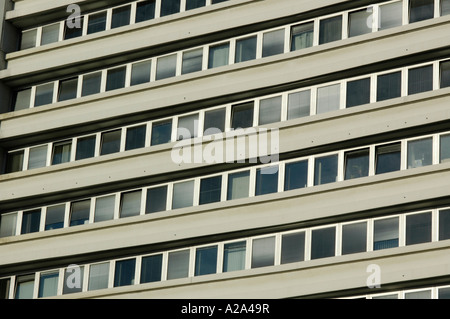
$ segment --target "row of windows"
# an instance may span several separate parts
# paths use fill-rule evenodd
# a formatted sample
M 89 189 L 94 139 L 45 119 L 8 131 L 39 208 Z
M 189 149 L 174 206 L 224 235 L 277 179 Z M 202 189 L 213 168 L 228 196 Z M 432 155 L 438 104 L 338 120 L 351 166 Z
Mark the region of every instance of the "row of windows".
M 447 286 L 442 286 L 429 288 L 411 289 L 399 291 L 390 292 L 386 293 L 375 293 L 367 295 L 354 297 L 348 299 L 450 299 L 450 286 L 446 285 Z
M 130 4 L 114 7 L 107 10 L 99 11 L 95 12 L 79 17 L 79 26 L 73 27 L 64 21 L 24 31 L 22 33 L 20 49 L 23 50 L 35 47 L 42 46 L 60 41 L 71 39 L 107 30 L 118 28 L 124 26 L 154 19 L 218 3 L 223 2 L 228 0 L 146 0 L 142 1 L 135 1 Z M 75 21 L 70 22 L 75 23 Z
M 313 19 L 298 25 L 296 24 L 243 36 L 225 41 L 141 61 L 77 76 L 70 78 L 34 86 L 18 91 L 12 107 L 14 111 L 36 107 L 136 85 L 226 65 L 270 56 L 339 40 L 347 36 L 354 36 L 364 33 L 351 30 L 362 27 L 367 15 L 380 15 L 375 21 L 390 21 L 389 25 L 370 26 L 370 32 L 402 24 L 402 9 L 404 5 L 403 1 L 396 1 L 383 4 L 379 4 L 349 12 L 340 13 L 331 17 Z M 343 18 L 349 26 L 348 34 L 343 27 Z M 415 8 L 418 1 L 410 0 L 410 7 Z M 392 23 L 392 19 L 398 19 L 399 23 Z M 392 10 L 398 7 L 400 11 Z M 364 18 L 359 17 L 363 12 Z M 333 22 L 337 19 L 339 23 Z
M 109 220 L 160 212 L 182 208 L 269 194 L 325 184 L 441 163 L 450 161 L 450 132 L 447 132 L 362 147 L 300 158 L 217 174 L 174 182 L 113 194 L 24 211 L 2 214 L 0 221 L 0 237 L 12 236 Z
M 168 280 L 265 267 L 351 254 L 450 239 L 450 209 L 446 208 L 355 221 L 297 230 L 199 246 L 85 265 L 80 265 L 79 287 L 69 286 L 74 282 L 68 279 L 71 273 L 63 268 L 26 275 L 14 276 L 0 280 L 0 298 L 39 298 L 79 292 Z M 10 287 L 11 279 L 14 284 Z
M 237 129 L 269 124 L 309 116 L 413 94 L 450 86 L 450 60 L 442 60 L 353 78 L 254 99 L 206 109 L 198 112 L 187 113 L 177 116 L 129 126 L 99 133 L 8 152 L 6 173 L 10 173 L 64 163 L 119 152 L 158 145 L 194 137 L 200 137 L 219 132 L 226 132 Z

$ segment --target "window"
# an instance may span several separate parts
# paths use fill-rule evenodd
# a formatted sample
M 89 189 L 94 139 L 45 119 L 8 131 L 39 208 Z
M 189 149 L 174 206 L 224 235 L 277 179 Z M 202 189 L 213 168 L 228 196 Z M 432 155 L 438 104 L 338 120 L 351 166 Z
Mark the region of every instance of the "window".
M 319 185 L 336 182 L 337 180 L 338 155 L 332 155 L 323 157 L 319 158 L 316 158 L 315 161 L 314 185 Z
M 297 233 L 282 234 L 281 253 L 281 264 L 283 264 L 295 262 L 304 261 L 305 255 L 305 232 L 295 232 Z
M 312 230 L 311 236 L 311 260 L 315 259 L 324 258 L 328 257 L 335 256 L 335 241 L 336 231 L 335 227 L 327 227 L 329 228 L 316 229 Z
M 288 102 L 287 119 L 289 120 L 309 116 L 310 114 L 311 92 L 310 90 L 307 90 L 299 92 L 288 94 Z
M 317 107 L 316 114 L 319 114 L 336 110 L 340 109 L 340 84 L 335 84 L 329 86 L 321 87 L 317 89 Z
M 48 273 L 42 273 L 40 276 L 38 298 L 50 297 L 55 296 L 57 295 L 58 283 L 59 273 L 57 272 L 52 272 Z
M 194 182 L 193 180 L 191 181 L 183 182 L 174 184 L 173 186 L 173 190 L 172 209 L 176 209 L 180 208 L 189 207 L 193 205 L 194 186 Z
M 89 271 L 89 280 L 88 289 L 89 291 L 108 288 L 109 274 L 109 269 L 110 267 L 109 262 L 104 263 L 91 265 L 90 264 Z
M 226 109 L 224 108 L 220 108 L 222 109 L 218 109 L 209 111 L 205 111 L 204 120 L 204 131 L 203 135 L 206 136 L 212 134 L 220 133 L 225 131 L 225 123 Z
M 54 83 L 47 83 L 49 84 L 40 85 L 36 87 L 36 89 L 34 105 L 36 107 L 48 104 L 51 104 L 53 101 L 53 99 Z
M 84 17 L 77 17 L 78 20 L 80 24 L 80 27 L 75 26 L 73 27 L 69 27 L 67 22 L 65 23 L 64 24 L 64 40 L 66 40 L 79 37 L 82 36 L 83 27 L 83 23 Z
M 123 26 L 129 25 L 130 23 L 131 5 L 127 5 L 122 7 L 116 8 L 112 10 L 112 16 L 111 27 L 112 29 L 117 28 Z
M 150 82 L 151 61 L 143 61 L 145 62 L 140 62 L 132 64 L 131 79 L 131 86 L 132 86 L 145 83 Z
M 247 102 L 249 103 L 245 103 L 232 106 L 231 127 L 233 129 L 246 128 L 251 127 L 253 126 L 254 106 L 254 102 Z
M 423 290 L 423 291 L 405 292 L 405 299 L 431 299 L 431 290 Z
M 161 13 L 160 15 L 161 17 L 177 13 L 180 11 L 180 0 L 161 0 Z
M 151 1 L 146 1 L 138 2 L 137 4 L 136 13 L 136 17 L 135 22 L 137 23 L 149 20 L 154 19 L 155 15 L 155 0 L 149 0 Z
M 285 175 L 284 190 L 286 191 L 301 188 L 307 187 L 308 173 L 308 160 L 303 161 L 294 162 L 290 163 L 286 163 L 285 168 Z
M 158 58 L 157 60 L 156 79 L 157 80 L 159 80 L 175 76 L 176 74 L 176 68 L 177 54 L 173 54 L 168 56 Z
M 321 20 L 320 22 L 319 43 L 319 44 L 323 44 L 339 40 L 341 40 L 342 36 L 342 16 L 340 15 L 338 16 L 337 16 Z
M 433 18 L 434 16 L 434 0 L 410 0 L 409 3 L 409 22 L 411 23 Z
M 46 166 L 47 154 L 47 145 L 43 145 L 45 146 L 42 146 L 31 148 L 29 152 L 28 169 L 32 169 L 44 167 Z
M 381 101 L 394 98 L 401 96 L 401 71 L 390 73 L 377 76 L 377 101 Z
M 448 0 L 440 0 L 440 15 L 442 16 L 450 14 L 450 1 Z
M 100 93 L 102 72 L 100 71 L 101 72 L 97 72 L 83 76 L 82 91 L 82 96 L 86 96 L 94 94 Z
M 41 43 L 41 45 L 44 45 L 56 42 L 59 40 L 59 35 L 60 25 L 59 23 L 51 25 L 47 26 L 46 26 L 42 28 Z
M 114 287 L 118 287 L 122 286 L 133 285 L 135 281 L 135 275 L 136 259 L 127 259 L 129 260 L 124 260 L 116 261 L 115 266 Z
M 3 237 L 13 236 L 16 235 L 17 219 L 17 213 L 9 213 L 11 214 L 6 214 L 0 215 L 0 238 Z
M 73 78 L 71 79 L 64 80 L 59 82 L 59 88 L 58 101 L 63 101 L 72 99 L 76 98 L 77 94 L 78 78 Z
M 36 209 L 31 211 L 23 212 L 22 220 L 21 233 L 22 234 L 26 234 L 31 233 L 38 232 L 40 227 L 41 213 L 41 209 Z
M 66 141 L 53 144 L 52 165 L 55 165 L 70 162 L 72 141 L 70 140 L 71 141 Z
M 141 267 L 141 273 L 140 282 L 141 284 L 145 283 L 161 281 L 162 269 L 162 253 L 157 255 L 149 256 L 142 258 Z
M 362 222 L 358 223 L 347 224 L 342 226 L 342 255 L 350 254 L 355 253 L 361 252 L 365 252 L 367 249 L 366 245 L 367 241 L 367 222 Z
M 68 266 L 64 271 L 64 273 L 63 294 L 69 294 L 81 292 L 83 287 L 84 275 L 84 266 L 76 267 L 72 266 Z
M 89 223 L 90 209 L 90 199 L 86 200 L 80 201 L 77 202 L 73 202 L 71 205 L 70 224 L 70 227 L 79 225 L 83 225 Z
M 203 53 L 203 49 L 201 47 L 200 49 L 190 50 L 192 51 L 187 51 L 183 53 L 182 66 L 182 74 L 185 74 L 200 71 L 202 70 Z
M 166 121 L 157 122 L 153 123 L 152 128 L 151 144 L 152 146 L 157 145 L 168 143 L 171 141 L 172 129 L 172 121 L 170 120 L 164 120 Z
M 96 198 L 95 204 L 94 221 L 95 222 L 99 222 L 103 221 L 112 220 L 114 217 L 115 204 L 115 200 L 116 196 L 115 195 L 112 195 L 108 196 Z
M 177 136 L 177 140 L 181 140 L 193 138 L 197 137 L 199 116 L 198 114 L 192 114 L 194 115 L 182 116 L 184 117 L 179 117 L 178 121 Z
M 251 267 L 256 268 L 274 265 L 275 255 L 275 236 L 270 237 L 254 239 L 252 245 L 252 260 Z
M 90 34 L 98 32 L 103 31 L 106 29 L 106 11 L 95 14 L 89 16 L 87 34 Z
M 10 299 L 9 298 L 9 293 L 11 281 L 9 278 L 5 278 L 7 279 L 0 279 L 0 300 Z
M 125 67 L 121 67 L 107 70 L 106 91 L 108 91 L 118 89 L 125 87 L 126 67 L 124 66 Z
M 222 175 L 206 178 L 201 179 L 200 186 L 200 195 L 199 204 L 201 205 L 216 202 L 220 202 L 221 198 Z
M 102 133 L 101 142 L 101 146 L 100 155 L 105 155 L 115 153 L 120 151 L 121 131 L 120 129 L 118 130 Z
M 244 62 L 250 60 L 252 60 L 256 58 L 256 53 L 257 39 L 256 35 L 248 38 L 242 39 L 236 41 L 235 62 L 235 63 Z
M 291 27 L 291 51 L 299 50 L 305 48 L 312 47 L 313 43 L 314 31 L 314 22 L 305 23 L 300 25 Z
M 432 138 L 425 138 L 425 139 L 410 141 L 408 143 L 408 168 L 413 168 L 425 166 L 432 164 Z
M 366 79 L 361 79 L 347 82 L 346 99 L 346 106 L 347 108 L 356 106 L 370 103 L 370 78 L 364 78 Z
M 215 4 L 227 1 L 229 0 L 212 0 L 212 4 Z
M 223 272 L 229 272 L 233 271 L 242 270 L 245 268 L 246 244 L 245 240 L 240 242 L 229 243 L 224 245 L 223 268 Z
M 145 146 L 146 129 L 146 125 L 143 125 L 139 126 L 131 127 L 127 128 L 125 150 L 131 150 L 141 148 Z
M 206 5 L 206 0 L 186 0 L 186 10 L 191 10 L 197 8 L 202 7 Z
M 159 212 L 161 211 L 165 211 L 167 206 L 167 187 L 166 185 L 164 186 L 157 187 L 155 188 L 151 188 L 147 190 L 146 206 L 146 214 L 151 213 Z
M 35 29 L 31 30 L 22 32 L 20 49 L 23 50 L 30 48 L 32 48 L 36 46 L 37 33 L 37 29 Z
M 360 150 L 348 152 L 345 153 L 345 180 L 351 179 L 368 176 L 369 168 L 369 149 L 363 149 L 365 150 Z
M 281 112 L 282 96 L 276 96 L 276 97 L 265 99 L 260 100 L 259 109 L 259 125 L 263 125 L 282 121 L 281 120 Z
M 218 246 L 211 246 L 209 247 L 196 248 L 195 271 L 194 275 L 197 276 L 212 274 L 217 273 L 217 256 Z
M 228 174 L 228 179 L 227 200 L 231 200 L 235 199 L 244 198 L 249 196 L 249 187 L 250 171 L 245 171 L 243 172 Z
M 396 143 L 394 144 L 384 145 L 376 147 L 376 169 L 375 174 L 381 174 L 400 170 L 401 152 L 401 143 Z
M 392 218 L 382 219 L 374 221 L 374 245 L 373 249 L 376 250 L 398 247 L 399 241 L 399 217 L 394 217 Z
M 440 163 L 450 162 L 450 135 L 442 135 L 444 136 L 440 136 Z
M 408 94 L 410 95 L 423 92 L 429 91 L 433 89 L 433 68 L 431 64 L 426 66 L 410 69 L 408 71 Z
M 14 110 L 15 111 L 24 110 L 22 109 L 27 109 L 30 107 L 31 97 L 31 89 L 29 88 L 17 92 L 15 97 Z
M 17 299 L 32 299 L 33 297 L 34 285 L 34 280 L 35 276 L 34 274 L 32 275 L 17 276 L 16 281 L 15 294 L 14 298 Z
M 266 57 L 284 53 L 284 33 L 285 33 L 284 29 L 279 29 L 281 30 L 277 30 L 269 32 L 263 34 L 263 40 L 262 57 Z
M 136 216 L 140 214 L 141 206 L 141 190 L 137 190 L 139 191 L 135 191 L 124 193 L 121 196 L 120 217 L 123 218 L 127 217 Z
M 356 11 L 349 13 L 349 37 L 357 36 L 360 35 L 370 33 L 372 32 L 373 14 L 373 10 L 371 6 L 369 8 Z
M 64 221 L 66 205 L 65 204 L 61 204 L 61 205 L 52 206 L 47 208 L 46 216 L 45 221 L 45 228 L 46 232 L 48 230 L 59 229 L 64 227 Z
M 23 167 L 24 151 L 18 151 L 16 152 L 8 153 L 7 156 L 6 173 L 10 173 L 22 171 Z
M 398 299 L 398 294 L 396 293 L 394 294 L 387 294 L 375 296 L 372 297 L 372 299 Z
M 190 253 L 189 249 L 180 251 L 173 252 L 169 252 L 168 257 L 168 261 L 167 278 L 168 280 L 172 279 L 183 278 L 188 277 L 189 271 L 189 261 Z
M 229 59 L 229 43 L 225 43 L 219 45 L 213 46 L 209 48 L 208 67 L 209 68 L 213 68 L 228 65 Z
M 432 241 L 431 240 L 431 211 L 426 213 L 414 214 L 406 216 L 406 245 L 410 245 L 428 242 Z
M 383 30 L 402 25 L 402 1 L 398 1 L 396 2 L 390 3 L 379 6 L 379 19 L 378 30 Z
M 438 299 L 450 299 L 450 288 L 441 288 L 439 289 L 438 290 Z
M 255 194 L 256 196 L 265 194 L 276 193 L 278 190 L 278 166 L 273 166 L 269 167 L 259 168 L 256 171 L 256 185 Z
M 96 137 L 97 136 L 93 135 L 91 136 L 85 137 L 77 139 L 77 141 L 76 160 L 86 159 L 87 158 L 94 157 L 95 153 L 95 145 Z
M 440 62 L 440 88 L 450 87 L 450 60 L 448 60 L 446 61 Z

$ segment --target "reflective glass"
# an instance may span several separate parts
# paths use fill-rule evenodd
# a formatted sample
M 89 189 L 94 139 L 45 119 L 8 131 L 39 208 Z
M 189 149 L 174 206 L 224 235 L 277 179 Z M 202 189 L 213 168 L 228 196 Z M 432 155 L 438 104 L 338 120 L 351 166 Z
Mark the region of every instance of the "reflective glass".
M 291 233 L 282 235 L 281 256 L 281 264 L 303 261 L 305 252 L 305 232 L 299 232 L 295 233 Z
M 161 187 L 151 188 L 147 190 L 146 206 L 146 214 L 151 213 L 163 211 L 165 211 L 167 206 L 167 186 L 159 186 Z
M 336 231 L 335 227 L 331 227 L 327 228 L 317 229 L 312 230 L 311 235 L 311 259 L 315 259 L 324 258 L 328 257 L 335 256 L 335 237 Z
M 275 253 L 275 236 L 271 237 L 254 239 L 252 245 L 252 262 L 251 267 L 256 268 L 274 265 Z

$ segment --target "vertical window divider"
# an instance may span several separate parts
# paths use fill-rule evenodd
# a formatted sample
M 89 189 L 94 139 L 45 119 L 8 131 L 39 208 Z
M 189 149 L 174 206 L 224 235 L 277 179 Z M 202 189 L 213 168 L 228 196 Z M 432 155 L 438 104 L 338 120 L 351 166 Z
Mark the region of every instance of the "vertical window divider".
M 59 89 L 58 91 L 59 83 L 61 81 L 54 81 L 53 84 L 53 89 L 52 104 L 58 102 L 58 93 Z
M 232 108 L 231 104 L 229 104 L 225 106 L 226 111 L 225 112 L 225 131 L 224 133 L 232 131 L 231 130 L 231 122 Z
M 47 148 L 46 161 L 45 167 L 51 166 L 52 161 L 53 149 L 53 142 L 51 142 L 47 144 Z
M 190 247 L 189 250 L 189 256 L 190 254 L 189 263 L 188 278 L 190 278 L 194 277 L 195 270 L 196 254 L 196 247 Z
M 406 245 L 406 214 L 400 214 L 399 216 L 398 214 L 399 220 L 399 247 L 402 247 Z
M 147 61 L 151 61 L 150 76 L 150 82 L 152 82 L 156 81 L 156 76 L 157 58 L 155 57 L 152 58 Z
M 432 77 L 433 85 L 433 90 L 438 90 L 440 87 L 440 64 L 439 62 L 441 61 L 433 61 L 432 65 L 433 67 L 433 73 Z
M 440 0 L 434 0 L 434 18 L 438 18 L 440 15 Z
M 371 74 L 370 77 L 370 103 L 375 103 L 377 100 L 377 75 L 375 74 Z
M 91 200 L 90 210 L 89 221 L 90 224 L 94 223 L 95 213 L 95 208 L 97 199 L 96 197 L 92 197 Z
M 126 137 L 127 132 L 126 127 L 123 127 L 119 130 L 121 130 L 120 143 L 120 148 L 119 152 L 123 152 L 125 151 Z
M 402 25 L 407 25 L 409 22 L 409 0 L 402 0 Z
M 258 32 L 256 35 L 257 39 L 256 52 L 256 59 L 260 59 L 262 58 L 263 44 L 263 32 Z
M 145 147 L 149 147 L 151 146 L 152 128 L 152 122 L 147 122 L 146 125 L 146 132 L 145 143 Z
M 278 165 L 278 187 L 277 192 L 283 192 L 284 190 L 285 169 L 285 167 L 286 161 L 280 161 Z
M 407 142 L 406 140 L 402 140 L 401 143 L 401 161 L 400 170 L 404 170 L 407 169 Z
M 167 203 L 166 211 L 170 211 L 172 209 L 173 193 L 173 182 L 171 182 L 167 184 Z
M 41 46 L 42 34 L 42 27 L 38 27 L 36 30 L 36 47 L 40 47 Z
M 439 164 L 440 158 L 440 138 L 439 134 L 434 134 L 432 137 L 432 159 L 432 164 L 434 165 Z
M 120 192 L 115 194 L 115 200 L 114 211 L 113 220 L 116 220 L 120 218 L 120 210 L 121 198 L 121 194 Z
M 349 18 L 349 12 L 347 11 L 342 14 L 342 40 L 346 39 L 348 38 L 349 30 L 349 22 L 348 24 Z
M 168 264 L 168 251 L 166 251 L 162 253 L 162 264 L 161 277 L 161 281 L 165 281 L 167 280 Z
M 252 246 L 253 241 L 252 238 L 247 238 L 246 243 L 246 252 L 245 261 L 245 265 L 244 269 L 247 270 L 251 269 L 252 249 L 253 244 Z
M 141 189 L 141 197 L 140 214 L 138 215 L 145 215 L 146 204 L 147 196 L 147 188 L 143 189 Z
M 287 121 L 288 105 L 288 94 L 287 92 L 283 92 L 281 96 L 282 100 L 281 107 L 281 118 L 280 122 L 283 122 Z
M 227 195 L 228 179 L 228 175 L 227 173 L 223 173 L 222 175 L 221 184 L 221 202 L 223 202 L 227 200 Z
M 84 15 L 83 17 L 82 15 L 83 20 L 82 31 L 82 36 L 86 36 L 87 35 L 88 23 L 88 15 Z
M 38 297 L 39 288 L 40 282 L 40 276 L 41 272 L 37 271 L 34 276 L 34 280 L 33 295 L 32 299 L 37 299 Z
M 291 40 L 290 42 L 291 34 L 291 29 L 292 25 L 288 25 L 284 27 L 284 46 L 283 53 L 285 54 L 289 52 L 290 52 Z
M 82 95 L 82 87 L 83 75 L 78 75 L 77 84 L 77 89 L 76 98 L 80 98 Z
M 317 113 L 317 86 L 312 86 L 310 90 L 311 94 L 311 101 L 310 112 L 310 116 L 316 115 Z
M 379 5 L 377 4 L 371 6 L 372 10 L 372 32 L 376 32 L 378 31 L 379 23 Z
M 177 52 L 176 55 L 176 62 L 175 75 L 176 77 L 181 75 L 182 71 L 182 60 L 183 52 Z
M 224 244 L 225 243 L 221 242 L 217 244 L 217 262 L 216 273 L 219 274 L 223 272 L 223 264 Z
M 34 108 L 35 106 L 35 100 L 36 90 L 36 86 L 32 86 L 31 88 L 30 99 L 30 108 Z
M 339 151 L 338 154 L 338 167 L 337 178 L 336 182 L 343 181 L 344 179 L 345 161 L 345 155 L 344 151 Z
M 76 137 L 71 140 L 71 147 L 70 160 L 68 161 L 73 162 L 76 160 L 77 143 L 78 138 Z
M 113 8 L 110 8 L 106 10 L 106 22 L 105 31 L 107 30 L 111 30 L 112 16 L 112 14 Z
M 376 154 L 376 147 L 375 145 L 371 145 L 369 148 L 369 169 L 368 176 L 374 176 L 375 174 L 376 158 L 375 160 Z
M 64 279 L 64 268 L 59 268 L 58 271 L 58 278 L 57 291 L 57 295 L 63 295 Z
M 346 107 L 346 103 L 347 95 L 346 97 L 347 81 L 345 80 L 343 80 L 338 82 L 340 85 L 340 104 L 339 109 L 345 109 Z
M 10 277 L 10 281 L 9 294 L 9 299 L 13 299 L 15 298 L 15 294 L 16 278 L 18 278 L 14 275 Z
M 60 42 L 64 40 L 64 32 L 65 28 L 66 20 L 61 20 L 63 21 L 60 21 L 59 25 L 58 42 Z
M 307 228 L 306 230 L 305 228 L 305 246 L 304 261 L 310 261 L 311 259 L 311 239 L 312 237 L 311 232 L 311 228 Z
M 339 223 L 335 225 L 336 229 L 335 234 L 335 256 L 341 256 L 342 254 L 342 223 Z
M 198 177 L 194 179 L 194 183 L 193 198 L 193 206 L 199 206 L 200 192 L 200 177 L 199 179 Z
M 315 157 L 311 156 L 307 158 L 308 162 L 308 170 L 307 175 L 308 173 L 307 182 L 307 187 L 312 187 L 314 184 L 314 173 L 315 167 L 314 158 Z
M 212 0 L 206 0 L 206 4 L 204 5 L 208 6 L 212 4 Z
M 95 134 L 96 136 L 95 144 L 95 148 L 94 157 L 96 157 L 100 156 L 100 152 L 101 138 L 101 132 L 99 132 Z
M 436 242 L 439 241 L 439 226 L 438 228 L 439 222 L 439 217 L 438 219 L 439 214 L 438 209 L 432 209 L 431 213 L 432 215 L 432 220 L 431 224 L 432 230 L 432 235 L 431 240 L 432 242 Z
M 114 285 L 115 265 L 117 261 L 118 260 L 113 260 L 109 262 L 109 269 L 108 284 L 107 288 L 112 288 Z
M 67 202 L 63 205 L 65 205 L 64 220 L 63 224 L 63 228 L 65 228 L 69 227 L 70 211 L 70 206 L 71 208 L 70 202 Z
M 232 38 L 234 39 L 230 39 L 228 43 L 229 43 L 229 58 L 228 65 L 230 65 L 234 64 L 236 53 L 236 38 Z M 209 46 L 211 47 L 215 46 L 213 45 L 215 44 L 211 45 Z M 226 42 L 227 41 L 223 42 L 225 44 Z
M 131 77 L 132 65 L 133 64 L 130 63 L 126 64 L 125 79 L 125 86 L 123 87 L 130 87 L 131 85 Z
M 20 235 L 21 233 L 22 224 L 23 218 L 23 210 L 17 212 L 16 231 L 16 235 Z
M 259 121 L 260 105 L 260 98 L 258 98 L 254 100 L 254 112 L 253 123 L 253 127 L 257 127 L 259 125 Z
M 178 127 L 178 122 L 179 116 L 174 116 L 172 120 L 172 127 L 171 138 L 171 142 L 176 142 L 178 139 L 178 133 L 177 135 Z
M 206 45 L 202 47 L 202 52 L 203 50 L 202 57 L 202 68 L 201 70 L 203 71 L 208 69 L 208 64 L 209 54 L 208 45 Z
M 204 130 L 204 126 L 205 110 L 200 110 L 199 113 L 197 128 L 197 137 L 202 138 L 203 136 Z M 202 144 L 200 141 L 198 142 Z M 195 124 L 194 127 L 195 129 Z
M 251 169 L 250 167 L 249 185 L 249 197 L 253 197 L 255 196 L 256 182 L 256 167 L 252 167 Z
M 101 78 L 100 91 L 99 93 L 107 92 L 106 91 L 107 73 L 107 69 L 105 69 L 101 71 Z
M 47 207 L 42 207 L 41 210 L 41 216 L 40 221 L 39 232 L 41 232 L 45 230 L 45 225 L 47 213 Z
M 29 157 L 30 149 L 31 148 L 25 148 L 24 151 L 23 162 L 23 166 L 22 171 L 24 171 L 28 170 Z
M 186 0 L 180 0 L 180 12 L 185 12 L 186 10 Z
M 401 69 L 401 96 L 403 97 L 408 95 L 408 67 L 407 69 L 406 67 Z
M 275 266 L 279 266 L 281 263 L 281 233 L 277 233 L 276 235 L 275 233 L 275 243 L 274 260 L 274 264 Z
M 130 18 L 130 25 L 132 25 L 136 23 L 136 19 L 137 5 L 137 1 L 135 1 L 131 3 Z
M 313 47 L 319 45 L 319 31 L 320 25 L 319 18 L 315 18 L 313 22 L 314 23 L 313 32 Z
M 366 251 L 368 252 L 373 251 L 373 219 L 368 219 L 366 225 L 366 232 L 367 236 L 366 237 Z
M 135 274 L 134 285 L 139 285 L 140 283 L 140 277 L 142 266 L 142 255 L 136 257 Z
M 89 272 L 88 270 L 89 266 L 88 264 L 84 265 L 80 265 L 80 268 L 83 268 L 83 275 L 82 288 L 81 286 L 82 292 L 84 292 L 88 290 Z

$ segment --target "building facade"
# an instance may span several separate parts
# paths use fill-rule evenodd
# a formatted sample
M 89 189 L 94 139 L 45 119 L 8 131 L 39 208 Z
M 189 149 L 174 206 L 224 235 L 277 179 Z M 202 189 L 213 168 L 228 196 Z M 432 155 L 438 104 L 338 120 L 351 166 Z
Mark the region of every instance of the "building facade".
M 341 0 L 109 0 L 1 0 L 0 123 L 0 298 L 160 298 L 165 299 L 214 298 L 448 298 L 450 294 L 450 52 L 450 0 L 345 1 Z

